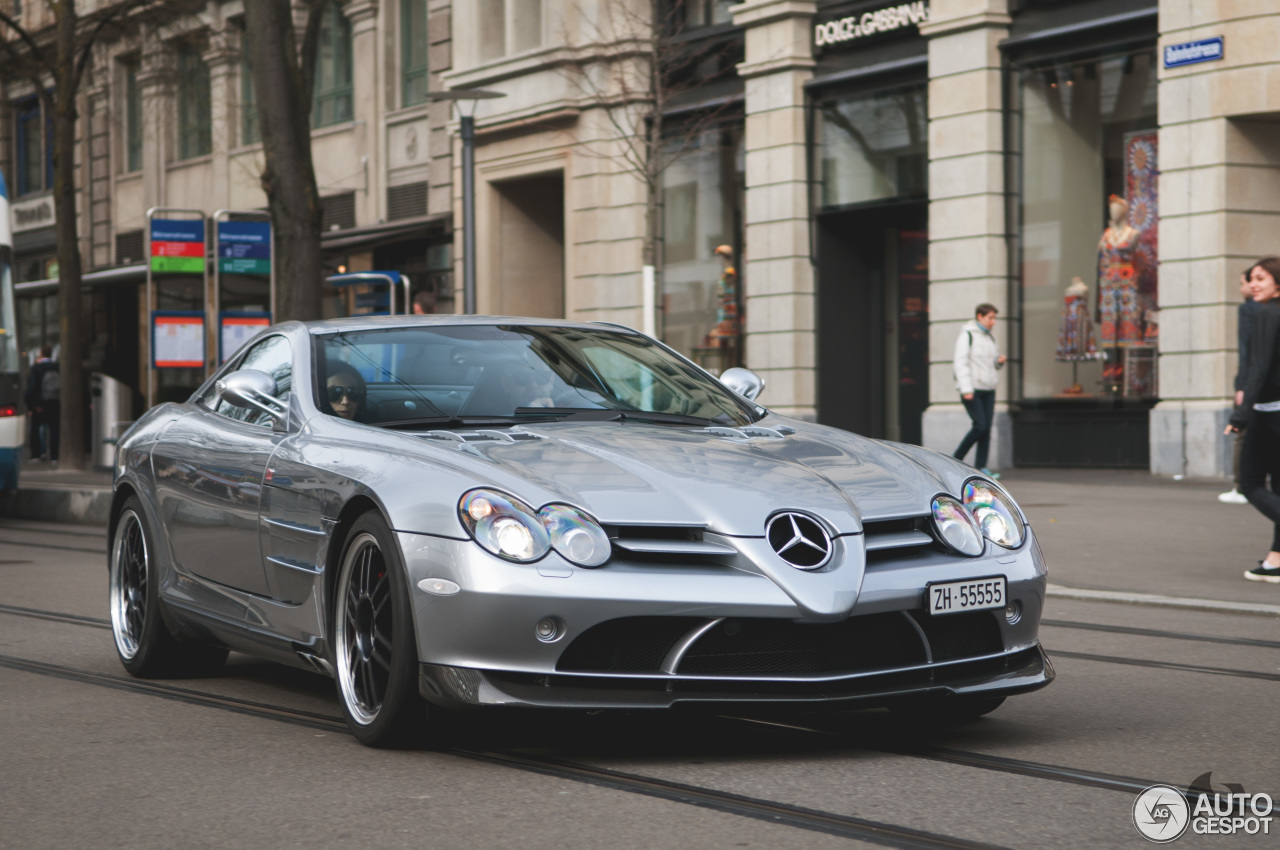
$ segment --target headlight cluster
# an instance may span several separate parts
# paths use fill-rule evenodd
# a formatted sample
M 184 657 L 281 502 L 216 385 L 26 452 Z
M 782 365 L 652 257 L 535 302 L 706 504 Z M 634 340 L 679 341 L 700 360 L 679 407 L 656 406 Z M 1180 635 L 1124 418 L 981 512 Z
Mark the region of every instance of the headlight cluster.
M 526 563 L 538 560 L 553 548 L 565 559 L 584 567 L 596 567 L 605 563 L 611 554 L 611 544 L 606 534 L 597 521 L 586 513 L 567 505 L 550 504 L 537 511 L 519 500 L 493 490 L 481 489 L 465 493 L 459 504 L 460 519 L 477 542 L 488 551 L 507 560 Z
M 975 556 L 984 552 L 984 537 L 1005 548 L 1014 549 L 1022 545 L 1025 535 L 1023 522 L 1017 509 L 1010 498 L 999 488 L 985 479 L 970 479 L 963 487 L 963 503 L 950 496 L 938 495 L 932 502 L 933 521 L 939 537 L 954 551 L 967 556 Z

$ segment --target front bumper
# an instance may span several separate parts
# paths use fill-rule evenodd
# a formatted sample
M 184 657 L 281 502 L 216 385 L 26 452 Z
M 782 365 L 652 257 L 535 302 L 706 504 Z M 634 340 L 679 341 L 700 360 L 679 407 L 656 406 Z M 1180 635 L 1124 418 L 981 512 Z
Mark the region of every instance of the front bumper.
M 1045 564 L 1032 534 L 1020 549 L 1012 552 L 989 544 L 983 556 L 967 559 L 928 549 L 868 564 L 862 552 L 839 567 L 848 586 L 846 607 L 817 616 L 748 562 L 656 563 L 615 558 L 604 569 L 577 569 L 552 553 L 534 565 L 513 564 L 491 556 L 473 542 L 403 533 L 399 535 L 411 586 L 423 697 L 440 704 L 553 706 L 581 708 L 663 707 L 682 702 L 875 701 L 941 689 L 962 693 L 1010 694 L 1042 687 L 1054 676 L 1039 646 L 1038 631 L 1046 584 Z M 599 652 L 586 662 L 570 664 L 571 648 L 591 641 L 594 627 L 619 621 L 675 621 L 681 631 L 698 621 L 756 623 L 824 627 L 890 615 L 912 621 L 923 642 L 931 624 L 924 612 L 927 583 L 996 575 L 1006 577 L 1009 600 L 1019 604 L 1021 616 L 1010 623 L 1001 609 L 989 612 L 989 641 L 942 656 L 925 648 L 924 656 L 907 659 L 889 651 L 857 667 L 798 670 L 698 671 L 671 662 L 676 653 L 641 666 L 601 666 Z M 454 595 L 434 595 L 419 588 L 423 579 L 444 579 L 460 587 Z M 551 617 L 562 627 L 555 641 L 538 639 L 535 625 Z M 873 629 L 850 637 L 851 646 L 893 643 Z M 614 645 L 630 646 L 630 632 Z M 833 583 L 842 576 L 813 577 Z
M 426 664 L 420 664 L 419 691 L 429 702 L 450 707 L 502 706 L 571 709 L 667 709 L 679 704 L 771 704 L 845 704 L 869 707 L 888 704 L 905 698 L 939 693 L 1001 697 L 1032 691 L 1051 683 L 1056 673 L 1039 644 L 1031 648 L 982 659 L 893 671 L 881 671 L 819 682 L 782 681 L 772 682 L 681 678 L 676 680 L 619 677 L 607 678 L 567 675 L 538 676 Z

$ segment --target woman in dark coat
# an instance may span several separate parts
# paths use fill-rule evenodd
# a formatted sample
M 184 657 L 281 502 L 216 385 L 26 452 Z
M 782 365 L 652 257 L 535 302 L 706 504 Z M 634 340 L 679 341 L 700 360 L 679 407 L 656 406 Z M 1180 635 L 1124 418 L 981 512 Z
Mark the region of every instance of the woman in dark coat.
M 1250 580 L 1280 584 L 1280 257 L 1266 257 L 1253 266 L 1250 279 L 1254 302 L 1260 303 L 1254 319 L 1247 371 L 1243 378 L 1243 398 L 1231 415 L 1226 434 L 1244 432 L 1240 466 L 1240 490 L 1250 503 L 1276 525 L 1270 550 L 1258 566 L 1245 572 L 1245 577 Z

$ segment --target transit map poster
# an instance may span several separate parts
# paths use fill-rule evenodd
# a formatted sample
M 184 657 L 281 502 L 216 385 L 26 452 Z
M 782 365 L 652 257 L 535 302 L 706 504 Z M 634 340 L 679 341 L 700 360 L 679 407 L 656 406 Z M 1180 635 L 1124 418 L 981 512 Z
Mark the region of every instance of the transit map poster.
M 181 311 L 157 312 L 152 316 L 152 347 L 154 368 L 203 368 L 205 347 L 205 318 L 202 312 Z

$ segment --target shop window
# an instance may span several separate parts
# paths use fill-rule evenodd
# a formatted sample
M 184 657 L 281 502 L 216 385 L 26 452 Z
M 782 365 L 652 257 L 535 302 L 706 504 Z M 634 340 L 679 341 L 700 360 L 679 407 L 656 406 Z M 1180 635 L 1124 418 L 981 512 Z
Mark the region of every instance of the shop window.
M 742 358 L 740 321 L 741 288 L 738 273 L 742 236 L 744 161 L 741 124 L 735 122 L 693 130 L 688 125 L 671 128 L 664 154 L 663 187 L 663 218 L 664 252 L 662 301 L 664 342 L 709 369 L 719 371 L 740 364 Z
M 209 154 L 212 149 L 211 83 L 208 66 L 194 46 L 184 46 L 178 50 L 178 157 L 184 160 Z
M 479 0 L 477 17 L 479 58 L 483 62 L 538 48 L 542 45 L 543 12 L 542 7 L 543 0 Z
M 401 27 L 402 37 L 401 54 L 402 76 L 402 106 L 408 107 L 426 102 L 428 78 L 427 13 L 427 0 L 401 0 Z
M 1023 346 L 1022 396 L 1028 399 L 1073 398 L 1138 399 L 1155 397 L 1158 328 L 1157 68 L 1154 53 L 1141 52 L 1072 63 L 1015 67 L 1015 119 L 1020 121 L 1021 189 L 1020 275 Z
M 923 85 L 822 102 L 818 111 L 819 174 L 815 176 L 821 187 L 821 206 L 830 207 L 884 200 L 904 196 L 924 196 L 927 192 L 927 92 Z
M 136 60 L 123 64 L 125 84 L 125 125 L 124 129 L 126 154 L 125 171 L 131 173 L 142 169 L 143 143 L 141 95 L 138 82 L 139 65 Z
M 337 2 L 328 4 L 322 16 L 314 84 L 313 127 L 322 127 L 353 120 L 352 34 L 350 25 Z
M 53 160 L 51 123 L 47 120 L 42 120 L 42 112 L 39 100 L 33 97 L 19 102 L 16 106 L 16 194 L 20 196 L 44 191 L 52 187 Z

